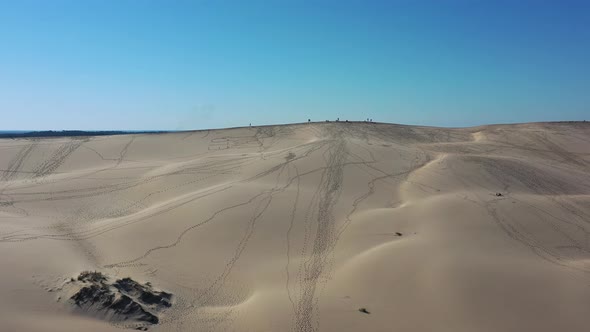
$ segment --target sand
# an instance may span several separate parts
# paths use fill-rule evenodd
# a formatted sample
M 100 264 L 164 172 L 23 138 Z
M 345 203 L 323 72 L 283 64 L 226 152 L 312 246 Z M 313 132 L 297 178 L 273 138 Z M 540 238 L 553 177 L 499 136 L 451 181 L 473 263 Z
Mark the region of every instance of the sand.
M 154 331 L 587 331 L 590 321 L 590 123 L 538 123 L 453 129 L 385 124 L 332 122 L 158 134 L 0 140 L 0 331 L 119 331 L 123 328 L 147 328 Z M 83 271 L 99 271 L 113 280 L 129 277 L 173 295 L 171 307 L 158 312 L 158 324 L 147 325 L 106 318 L 76 307 L 71 299 L 73 279 Z

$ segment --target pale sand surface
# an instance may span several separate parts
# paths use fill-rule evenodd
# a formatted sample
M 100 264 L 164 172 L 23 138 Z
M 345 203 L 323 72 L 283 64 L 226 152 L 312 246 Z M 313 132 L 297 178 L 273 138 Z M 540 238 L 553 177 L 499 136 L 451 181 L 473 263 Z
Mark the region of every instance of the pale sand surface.
M 0 331 L 122 331 L 123 323 L 113 324 L 75 311 L 61 287 L 83 270 L 97 270 L 115 278 L 129 277 L 174 294 L 174 305 L 160 315 L 160 324 L 149 328 L 156 331 L 589 331 L 590 320 L 590 123 L 539 123 L 452 129 L 365 123 L 316 123 L 175 133 L 90 137 L 0 140 Z

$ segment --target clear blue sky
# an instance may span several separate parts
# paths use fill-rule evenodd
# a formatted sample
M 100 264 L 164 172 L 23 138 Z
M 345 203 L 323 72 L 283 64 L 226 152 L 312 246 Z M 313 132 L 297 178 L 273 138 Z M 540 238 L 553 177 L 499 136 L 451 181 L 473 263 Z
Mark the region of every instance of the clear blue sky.
M 370 117 L 376 121 L 444 126 L 465 126 L 489 123 L 590 119 L 590 1 L 545 0 L 479 1 L 475 0 L 389 1 L 172 1 L 0 0 L 0 129 L 190 129 L 278 123 L 331 119 L 362 119 Z

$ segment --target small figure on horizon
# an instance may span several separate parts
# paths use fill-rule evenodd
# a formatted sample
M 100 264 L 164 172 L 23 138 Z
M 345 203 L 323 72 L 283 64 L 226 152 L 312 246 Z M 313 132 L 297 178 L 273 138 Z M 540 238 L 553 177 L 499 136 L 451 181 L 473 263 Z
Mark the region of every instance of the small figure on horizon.
M 251 127 L 252 126 L 250 122 L 249 126 Z
M 336 120 L 336 122 L 339 122 L 339 116 Z
M 308 118 L 308 123 L 311 122 L 310 118 L 309 120 Z

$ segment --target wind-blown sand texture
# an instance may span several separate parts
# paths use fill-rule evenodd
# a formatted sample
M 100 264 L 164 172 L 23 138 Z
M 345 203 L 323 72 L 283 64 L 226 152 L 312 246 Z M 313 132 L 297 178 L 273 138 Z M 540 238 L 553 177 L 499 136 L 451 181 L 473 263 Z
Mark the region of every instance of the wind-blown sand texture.
M 0 331 L 119 331 L 144 325 L 122 321 L 106 321 L 76 309 L 66 290 L 69 281 L 83 271 L 100 271 L 114 280 L 128 277 L 174 295 L 171 306 L 159 316 L 159 324 L 148 327 L 156 331 L 587 331 L 590 323 L 590 125 L 586 123 L 540 123 L 452 129 L 381 124 L 333 122 L 160 134 L 0 140 Z

